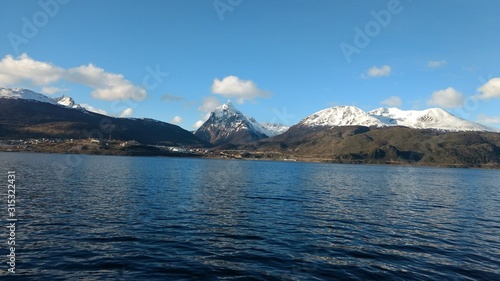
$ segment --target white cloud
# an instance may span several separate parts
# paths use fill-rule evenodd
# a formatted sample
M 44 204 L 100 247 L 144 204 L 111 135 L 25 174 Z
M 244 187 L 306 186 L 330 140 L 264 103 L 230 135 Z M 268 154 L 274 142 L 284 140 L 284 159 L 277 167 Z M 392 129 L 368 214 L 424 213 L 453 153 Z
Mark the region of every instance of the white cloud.
M 259 89 L 253 81 L 249 80 L 243 80 L 235 76 L 228 76 L 220 80 L 215 78 L 212 85 L 211 90 L 213 94 L 218 94 L 224 97 L 229 98 L 235 98 L 237 103 L 241 104 L 245 102 L 245 100 L 252 100 L 261 97 L 267 97 L 271 94 L 267 91 Z
M 204 99 L 202 104 L 198 109 L 198 110 L 206 112 L 210 112 L 214 110 L 217 107 L 221 105 L 221 102 L 215 97 L 211 96 Z
M 87 110 L 91 112 L 92 112 L 104 115 L 110 116 L 110 115 L 107 111 L 97 108 L 94 107 L 90 105 L 86 104 L 80 104 L 80 106 L 81 106 Z
M 495 116 L 479 115 L 477 118 L 477 122 L 487 124 L 500 124 L 500 116 Z
M 438 68 L 443 66 L 446 65 L 447 62 L 445 60 L 441 60 L 437 61 L 432 60 L 428 62 L 427 65 L 430 68 Z
M 388 65 L 384 65 L 380 67 L 374 66 L 369 69 L 366 74 L 367 75 L 363 74 L 363 77 L 377 77 L 390 76 L 391 72 L 391 67 Z
M 129 107 L 129 108 L 124 109 L 119 115 L 119 117 L 122 117 L 123 118 L 132 116 L 133 112 L 133 109 Z
M 0 85 L 5 87 L 27 82 L 37 86 L 42 86 L 49 92 L 53 92 L 56 88 L 50 84 L 63 80 L 78 84 L 84 85 L 92 88 L 92 97 L 105 100 L 123 100 L 128 99 L 143 100 L 147 94 L 145 89 L 141 86 L 134 85 L 129 81 L 125 79 L 123 75 L 107 72 L 102 69 L 91 64 L 68 69 L 62 68 L 46 62 L 37 61 L 31 58 L 25 54 L 15 58 L 9 55 L 5 56 L 0 62 Z
M 69 90 L 67 89 L 55 87 L 50 87 L 50 86 L 48 87 L 42 87 L 41 92 L 41 93 L 50 95 L 55 94 L 61 92 L 66 92 Z
M 197 129 L 202 126 L 205 121 L 201 120 L 199 120 L 195 122 L 192 126 L 194 129 Z
M 432 95 L 432 96 L 427 102 L 428 105 L 435 106 L 440 106 L 444 108 L 454 108 L 463 106 L 464 102 L 464 98 L 463 94 L 451 87 L 448 88 L 443 90 L 441 90 L 435 91 Z
M 500 78 L 493 78 L 488 81 L 488 82 L 481 86 L 478 90 L 481 94 L 477 96 L 477 97 L 481 99 L 500 98 Z
M 170 121 L 170 123 L 178 125 L 179 124 L 183 122 L 183 118 L 180 116 L 177 116 L 173 117 Z
M 94 88 L 91 94 L 95 99 L 112 100 L 122 100 L 126 99 L 143 100 L 146 96 L 146 90 L 141 86 L 136 86 L 124 78 L 122 74 L 107 73 L 101 68 L 97 67 L 90 63 L 89 65 L 72 68 L 67 70 L 66 79 L 71 82 L 82 84 Z
M 23 54 L 18 57 L 14 58 L 10 55 L 5 56 L 0 62 L 0 84 L 4 86 L 4 87 L 27 81 L 32 83 L 37 86 L 47 85 L 55 82 L 61 79 L 64 75 L 65 70 L 61 68 L 48 63 L 36 61 L 25 54 Z
M 381 104 L 386 105 L 392 107 L 397 107 L 397 108 L 401 107 L 402 103 L 402 101 L 400 97 L 396 96 L 391 96 L 391 97 L 387 99 L 382 101 Z

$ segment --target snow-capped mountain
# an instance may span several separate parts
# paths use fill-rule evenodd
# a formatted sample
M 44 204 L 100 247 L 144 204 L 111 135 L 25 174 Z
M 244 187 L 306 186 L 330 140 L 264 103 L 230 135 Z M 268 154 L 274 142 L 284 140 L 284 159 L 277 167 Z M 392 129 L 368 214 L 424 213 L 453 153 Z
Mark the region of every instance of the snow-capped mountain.
M 10 89 L 6 88 L 0 88 L 0 98 L 13 99 L 20 99 L 31 100 L 39 102 L 43 102 L 53 104 L 57 104 L 57 102 L 50 98 L 42 94 L 37 93 L 30 90 L 19 88 L 14 88 Z
M 402 126 L 419 129 L 433 129 L 447 131 L 481 131 L 500 132 L 499 129 L 490 127 L 462 119 L 440 108 L 432 108 L 424 110 L 403 110 L 396 108 L 379 108 L 366 112 L 355 106 L 334 106 L 317 112 L 303 119 L 296 126 L 316 127 L 357 126 L 383 127 L 390 126 Z M 271 123 L 259 123 L 254 118 L 246 116 L 229 101 L 214 110 L 208 119 L 194 134 L 206 141 L 217 144 L 232 143 L 241 143 L 279 135 L 287 131 L 290 127 L 279 124 Z M 52 104 L 79 110 L 87 114 L 91 112 L 106 114 L 88 105 L 78 105 L 71 97 L 65 96 L 54 98 L 26 89 L 16 88 L 0 88 L 0 98 L 7 99 L 21 99 Z
M 196 130 L 194 134 L 203 140 L 204 140 L 217 145 L 229 143 L 243 143 L 269 137 L 270 136 L 274 136 L 276 133 L 263 126 L 251 117 L 245 116 L 242 112 L 235 108 L 231 101 L 228 102 L 218 107 L 213 111 L 208 119 L 200 128 Z
M 380 108 L 367 112 L 353 106 L 336 106 L 334 107 L 325 109 L 317 112 L 303 119 L 298 125 L 311 127 L 322 126 L 334 127 L 337 126 L 350 126 L 354 125 L 361 126 L 373 126 L 377 127 L 394 126 L 402 126 L 419 129 L 434 129 L 448 131 L 487 131 L 498 132 L 497 129 L 486 126 L 473 122 L 465 120 L 453 115 L 442 109 L 438 108 L 432 108 L 424 110 L 401 110 L 397 108 Z
M 350 126 L 358 125 L 363 126 L 375 126 L 379 127 L 386 126 L 386 124 L 357 107 L 353 106 L 337 106 L 325 109 L 317 112 L 311 115 L 300 121 L 298 125 L 301 126 L 315 127 L 318 126 Z
M 397 108 L 380 108 L 367 112 L 372 116 L 378 119 L 385 124 L 392 126 L 402 126 L 420 129 L 433 129 L 449 131 L 497 131 L 496 129 L 473 122 L 465 120 L 453 115 L 442 109 L 438 108 L 433 108 L 422 110 L 401 110 Z
M 259 124 L 266 129 L 269 133 L 268 137 L 279 135 L 287 131 L 290 127 L 282 124 L 276 123 L 271 123 L 265 122 Z
M 52 104 L 56 104 L 67 107 L 77 109 L 83 109 L 83 107 L 76 103 L 72 98 L 65 95 L 55 98 L 51 98 L 47 96 L 27 89 L 17 88 L 11 88 L 13 89 L 5 88 L 0 88 L 0 98 L 15 99 L 22 99 L 48 103 Z

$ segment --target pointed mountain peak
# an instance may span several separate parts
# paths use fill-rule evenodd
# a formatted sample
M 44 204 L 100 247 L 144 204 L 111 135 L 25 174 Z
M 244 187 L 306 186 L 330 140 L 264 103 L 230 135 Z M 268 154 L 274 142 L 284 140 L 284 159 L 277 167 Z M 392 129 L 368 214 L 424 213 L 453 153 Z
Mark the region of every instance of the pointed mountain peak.
M 219 106 L 212 111 L 212 115 L 213 115 L 218 118 L 220 118 L 226 116 L 234 116 L 243 115 L 238 109 L 237 110 L 229 99 L 228 102 L 225 103 Z
M 65 95 L 62 96 L 57 98 L 52 99 L 55 101 L 59 104 L 62 105 L 69 107 L 73 107 L 75 105 L 75 101 L 70 97 Z
M 236 109 L 231 101 L 232 100 L 228 100 L 227 102 L 218 107 L 219 108 L 223 110 L 234 110 L 232 111 L 236 110 Z
M 229 99 L 227 102 L 221 105 L 211 112 L 210 116 L 206 122 L 196 130 L 195 135 L 204 140 L 213 144 L 218 145 L 230 143 L 241 143 L 253 141 L 271 136 L 273 134 L 253 118 L 244 114 L 241 111 L 237 110 Z

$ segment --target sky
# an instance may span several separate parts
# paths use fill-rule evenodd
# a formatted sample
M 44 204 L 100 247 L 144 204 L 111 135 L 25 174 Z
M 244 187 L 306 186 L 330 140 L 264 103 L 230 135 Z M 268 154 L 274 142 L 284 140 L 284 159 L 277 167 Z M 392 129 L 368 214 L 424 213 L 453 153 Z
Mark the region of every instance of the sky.
M 204 122 L 211 110 L 230 99 L 239 110 L 261 122 L 273 122 L 291 125 L 320 110 L 337 105 L 354 105 L 366 111 L 381 107 L 396 107 L 406 110 L 440 107 L 462 118 L 500 128 L 500 0 L 453 0 L 431 1 L 391 0 L 358 1 L 302 0 L 147 0 L 141 1 L 119 0 L 97 1 L 60 0 L 14 1 L 0 0 L 0 87 L 25 88 L 54 97 L 66 95 L 89 109 L 114 116 L 155 119 L 176 124 L 188 130 L 194 130 Z

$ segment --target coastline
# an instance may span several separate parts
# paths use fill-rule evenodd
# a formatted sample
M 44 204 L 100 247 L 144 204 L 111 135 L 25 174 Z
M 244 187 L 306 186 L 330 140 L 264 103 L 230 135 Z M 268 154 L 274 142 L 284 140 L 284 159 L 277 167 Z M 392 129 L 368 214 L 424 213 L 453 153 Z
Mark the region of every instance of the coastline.
M 69 147 L 66 142 L 55 143 L 51 142 L 35 145 L 28 146 L 10 145 L 0 145 L 0 152 L 9 153 L 40 153 L 68 155 L 68 154 L 83 155 L 122 156 L 163 157 L 192 158 L 220 159 L 225 160 L 266 161 L 293 162 L 320 163 L 363 165 L 380 165 L 410 167 L 462 168 L 500 170 L 500 163 L 482 163 L 478 164 L 458 163 L 442 163 L 391 161 L 378 161 L 375 159 L 336 159 L 306 155 L 295 155 L 272 151 L 253 151 L 231 150 L 224 150 L 205 148 L 189 148 L 140 144 L 135 144 L 127 146 L 116 146 L 124 142 L 107 143 L 103 145 L 91 144 L 86 141 L 72 142 Z

